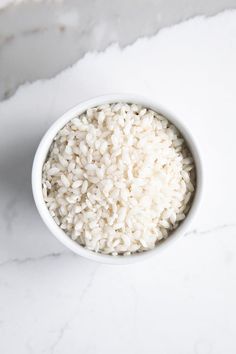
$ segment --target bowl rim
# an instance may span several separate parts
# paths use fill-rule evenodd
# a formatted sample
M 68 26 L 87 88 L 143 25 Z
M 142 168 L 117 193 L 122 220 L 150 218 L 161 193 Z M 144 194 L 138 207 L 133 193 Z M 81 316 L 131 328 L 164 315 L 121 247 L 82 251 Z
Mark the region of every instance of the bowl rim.
M 195 216 L 200 203 L 203 185 L 202 170 L 202 164 L 198 148 L 191 133 L 180 120 L 177 116 L 165 108 L 155 100 L 151 100 L 139 95 L 129 93 L 123 94 L 117 93 L 98 96 L 79 103 L 75 106 L 67 111 L 61 116 L 51 125 L 42 138 L 37 148 L 33 162 L 32 171 L 32 191 L 36 206 L 41 217 L 44 222 L 53 235 L 65 246 L 77 254 L 86 258 L 100 263 L 121 265 L 128 264 L 147 259 L 166 248 L 169 244 L 185 233 L 190 224 Z M 69 237 L 56 223 L 50 214 L 43 197 L 42 188 L 42 168 L 53 140 L 59 130 L 73 118 L 80 115 L 89 108 L 95 107 L 99 105 L 116 102 L 121 102 L 139 104 L 154 111 L 158 112 L 167 118 L 172 124 L 176 126 L 185 140 L 190 150 L 194 160 L 196 171 L 196 189 L 192 204 L 186 217 L 172 234 L 155 248 L 151 250 L 139 253 L 135 253 L 128 256 L 115 256 L 98 253 L 91 251 L 80 245 Z

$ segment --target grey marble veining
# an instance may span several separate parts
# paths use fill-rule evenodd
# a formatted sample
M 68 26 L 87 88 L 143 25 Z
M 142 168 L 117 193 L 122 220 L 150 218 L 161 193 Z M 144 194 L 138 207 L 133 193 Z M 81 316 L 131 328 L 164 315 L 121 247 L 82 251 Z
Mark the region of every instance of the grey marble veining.
M 197 15 L 209 16 L 225 9 L 236 7 L 235 0 L 130 0 L 126 1 L 114 0 L 90 0 L 44 1 L 36 2 L 27 0 L 16 5 L 10 5 L 0 11 L 0 100 L 11 96 L 18 86 L 25 82 L 52 77 L 62 70 L 75 62 L 89 51 L 102 51 L 112 43 L 116 42 L 122 47 L 132 43 L 138 38 L 152 35 L 162 28 L 179 22 Z
M 0 354 L 65 354 L 69 350 L 71 354 L 127 354 L 159 353 L 204 354 L 236 354 L 236 314 L 235 302 L 236 294 L 236 222 L 235 218 L 236 172 L 234 161 L 236 146 L 235 136 L 236 30 L 236 11 L 232 10 L 210 17 L 199 17 L 166 29 L 149 38 L 142 38 L 131 45 L 122 49 L 115 45 L 98 54 L 92 52 L 50 80 L 40 80 L 27 85 L 22 85 L 14 95 L 0 103 L 1 128 L 0 133 Z M 30 176 L 33 156 L 40 139 L 49 126 L 65 111 L 79 102 L 98 95 L 115 91 L 136 93 L 157 101 L 175 113 L 192 133 L 198 145 L 204 168 L 204 192 L 198 213 L 188 232 L 160 253 L 146 261 L 128 266 L 116 266 L 100 265 L 73 254 L 51 235 L 37 213 L 32 197 Z M 38 46 L 38 31 L 25 36 L 34 38 Z M 23 38 L 15 36 L 11 41 L 19 44 Z M 53 75 L 48 71 L 44 71 L 42 77 Z M 35 71 L 33 63 L 30 70 Z
M 6 260 L 7 261 L 0 262 L 0 267 L 4 267 L 8 266 L 12 264 L 20 265 L 21 264 L 27 264 L 31 262 L 37 262 L 42 261 L 46 259 L 55 259 L 59 257 L 73 257 L 77 258 L 77 254 L 76 256 L 73 252 L 66 250 L 62 250 L 64 251 L 56 252 L 52 252 L 42 256 L 25 257 L 21 258 L 14 258 Z M 208 229 L 198 230 L 199 229 L 194 229 L 189 231 L 184 234 L 185 237 L 195 236 L 199 237 L 203 235 L 209 235 L 214 234 L 218 232 L 222 232 L 230 230 L 234 232 L 236 228 L 236 223 L 234 224 L 226 224 L 218 225 Z M 83 293 L 82 298 L 84 295 Z

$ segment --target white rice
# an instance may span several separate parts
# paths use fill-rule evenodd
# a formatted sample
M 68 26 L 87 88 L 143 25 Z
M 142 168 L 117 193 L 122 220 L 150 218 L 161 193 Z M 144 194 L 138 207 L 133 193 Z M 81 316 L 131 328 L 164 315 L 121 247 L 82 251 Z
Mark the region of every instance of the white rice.
M 43 168 L 43 177 L 42 184 L 44 199 L 51 214 L 57 224 L 75 241 L 92 251 L 115 255 L 127 255 L 152 249 L 161 241 L 169 236 L 184 218 L 190 207 L 194 192 L 195 184 L 195 169 L 192 157 L 177 129 L 163 116 L 153 111 L 135 104 L 115 103 L 99 106 L 88 110 L 83 114 L 73 119 L 60 130 L 54 140 Z

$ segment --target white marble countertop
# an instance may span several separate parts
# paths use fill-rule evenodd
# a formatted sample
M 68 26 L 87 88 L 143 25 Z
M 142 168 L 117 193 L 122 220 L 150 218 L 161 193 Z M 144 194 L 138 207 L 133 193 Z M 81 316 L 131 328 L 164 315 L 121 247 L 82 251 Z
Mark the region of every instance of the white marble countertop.
M 235 103 L 236 83 L 236 11 L 231 10 L 209 18 L 199 17 L 163 30 L 149 38 L 143 38 L 123 49 L 114 44 L 101 53 L 88 53 L 74 65 L 68 68 L 50 80 L 40 80 L 20 87 L 11 98 L 0 103 L 1 128 L 0 133 L 0 245 L 0 354 L 78 354 L 140 354 L 144 353 L 153 354 L 236 354 L 236 222 L 235 212 L 236 178 L 235 160 L 236 144 L 236 107 Z M 43 224 L 37 212 L 32 199 L 30 177 L 32 160 L 38 143 L 43 133 L 60 114 L 80 101 L 99 94 L 119 91 L 137 93 L 155 99 L 177 114 L 194 134 L 202 154 L 204 169 L 204 194 L 198 216 L 189 232 L 160 255 L 142 263 L 128 266 L 115 266 L 100 265 L 83 259 L 66 250 L 50 233 Z

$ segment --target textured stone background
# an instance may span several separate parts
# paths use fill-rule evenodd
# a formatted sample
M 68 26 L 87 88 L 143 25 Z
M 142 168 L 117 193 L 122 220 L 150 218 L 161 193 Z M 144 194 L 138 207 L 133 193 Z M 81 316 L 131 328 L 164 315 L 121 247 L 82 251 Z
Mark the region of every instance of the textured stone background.
M 0 6 L 0 100 L 9 97 L 19 85 L 25 82 L 43 78 L 49 78 L 75 62 L 89 51 L 102 51 L 110 44 L 116 42 L 122 47 L 132 43 L 138 38 L 144 36 L 151 36 L 164 27 L 169 26 L 195 16 L 200 15 L 208 16 L 213 15 L 223 10 L 236 7 L 236 0 L 120 0 L 76 0 L 26 1 L 1 0 Z

